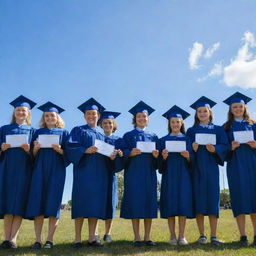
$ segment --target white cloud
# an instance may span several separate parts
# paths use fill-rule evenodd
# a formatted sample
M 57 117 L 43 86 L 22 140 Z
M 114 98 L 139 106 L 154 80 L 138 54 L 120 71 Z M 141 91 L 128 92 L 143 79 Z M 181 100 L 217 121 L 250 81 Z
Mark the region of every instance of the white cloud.
M 189 63 L 190 69 L 195 70 L 193 69 L 198 69 L 199 67 L 198 62 L 201 57 L 202 57 L 203 49 L 204 49 L 203 44 L 199 43 L 200 42 L 195 42 L 193 45 L 192 49 L 190 49 L 189 59 Z
M 207 58 L 211 58 L 214 53 L 214 52 L 218 50 L 220 46 L 220 42 L 216 42 L 218 43 L 213 44 L 213 46 L 207 49 L 204 55 L 204 58 L 209 59 Z
M 211 77 L 218 76 L 222 75 L 223 73 L 223 67 L 222 62 L 218 62 L 220 63 L 215 63 L 211 70 L 208 73 L 205 77 L 199 78 L 197 80 L 198 82 L 202 82 L 206 80 Z
M 235 58 L 231 60 L 229 65 L 225 66 L 223 70 L 224 72 L 223 80 L 226 85 L 230 87 L 234 86 L 238 86 L 242 88 L 256 88 L 256 57 L 255 52 L 256 48 L 256 44 L 254 36 L 251 32 L 247 31 L 242 39 L 243 44 L 240 49 L 239 49 Z

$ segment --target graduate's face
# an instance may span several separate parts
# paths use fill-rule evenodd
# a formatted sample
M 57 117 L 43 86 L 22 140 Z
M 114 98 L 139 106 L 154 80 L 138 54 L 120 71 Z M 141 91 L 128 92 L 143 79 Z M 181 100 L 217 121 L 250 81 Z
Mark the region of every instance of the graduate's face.
M 233 103 L 231 106 L 231 113 L 233 114 L 234 118 L 238 118 L 239 119 L 243 118 L 243 117 L 245 110 L 245 105 L 242 103 Z
M 28 118 L 29 114 L 29 110 L 28 108 L 23 106 L 18 106 L 20 107 L 16 107 L 14 111 L 15 120 L 18 122 L 23 122 Z
M 55 127 L 58 121 L 57 113 L 53 112 L 45 112 L 44 115 L 44 120 L 48 128 L 50 128 Z
M 113 133 L 114 125 L 113 119 L 103 119 L 101 125 L 102 128 L 104 132 L 105 133 L 110 134 L 108 133 Z
M 210 111 L 208 107 L 202 106 L 203 107 L 199 107 L 197 110 L 197 116 L 200 122 L 209 122 L 210 116 Z
M 137 113 L 135 118 L 136 122 L 136 126 L 140 128 L 143 128 L 147 126 L 149 121 L 148 114 L 146 113 Z
M 171 131 L 174 133 L 179 133 L 183 123 L 183 119 L 178 117 L 172 117 L 170 120 L 169 124 L 170 124 Z
M 100 117 L 100 115 L 97 110 L 87 110 L 84 115 L 84 117 L 88 125 L 89 124 L 91 126 L 95 127 L 97 124 L 98 120 Z

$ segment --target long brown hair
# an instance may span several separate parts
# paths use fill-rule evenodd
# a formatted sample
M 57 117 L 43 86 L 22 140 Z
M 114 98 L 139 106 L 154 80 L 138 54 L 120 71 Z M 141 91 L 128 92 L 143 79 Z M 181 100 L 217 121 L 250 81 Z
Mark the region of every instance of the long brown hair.
M 224 124 L 224 126 L 223 124 L 225 130 L 229 130 L 231 128 L 232 124 L 234 121 L 234 116 L 231 111 L 232 103 L 229 107 L 229 110 L 227 116 L 227 120 Z M 245 105 L 243 106 L 245 107 L 243 117 L 246 122 L 253 125 L 254 121 L 250 116 L 248 109 L 249 108 Z
M 182 123 L 182 127 L 181 125 L 180 132 L 183 134 L 185 134 L 185 132 L 186 134 L 184 121 L 181 117 Z M 169 118 L 168 121 L 168 130 L 169 134 L 173 132 L 172 131 L 170 124 L 171 118 Z
M 198 117 L 197 116 L 197 110 L 196 110 L 194 118 L 194 122 L 193 126 L 195 126 L 201 123 L 200 122 L 200 121 Z M 213 113 L 211 109 L 212 108 L 208 108 L 210 113 L 209 120 L 210 124 L 212 122 L 213 118 Z

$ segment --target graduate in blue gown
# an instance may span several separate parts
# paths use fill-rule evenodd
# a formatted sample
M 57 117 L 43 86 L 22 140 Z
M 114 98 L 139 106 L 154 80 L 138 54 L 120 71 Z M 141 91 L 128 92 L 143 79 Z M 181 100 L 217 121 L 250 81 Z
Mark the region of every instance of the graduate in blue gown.
M 117 156 L 115 160 L 109 166 L 109 174 L 108 195 L 107 210 L 107 214 L 105 222 L 105 234 L 103 238 L 104 242 L 111 242 L 112 240 L 110 233 L 111 233 L 112 221 L 114 217 L 118 201 L 118 183 L 116 173 L 120 171 L 124 168 L 123 162 L 123 153 L 121 149 L 123 148 L 122 138 L 119 137 L 114 134 L 117 129 L 117 124 L 115 119 L 121 114 L 117 112 L 108 111 L 104 111 L 101 116 L 101 118 L 99 122 L 100 126 L 103 130 L 105 135 L 105 142 L 115 146 L 115 152 Z
M 74 248 L 78 248 L 82 247 L 81 234 L 84 218 L 88 218 L 89 234 L 89 240 L 88 244 L 92 246 L 103 246 L 96 238 L 95 235 L 98 219 L 106 219 L 108 197 L 109 173 L 108 162 L 115 159 L 115 154 L 112 154 L 111 157 L 107 157 L 101 154 L 97 153 L 97 148 L 95 145 L 95 139 L 105 141 L 105 135 L 98 131 L 97 127 L 97 123 L 100 117 L 100 113 L 105 109 L 97 101 L 92 98 L 87 101 L 78 107 L 84 114 L 86 125 L 78 126 L 72 129 L 69 140 L 66 147 L 68 157 L 73 164 L 73 178 L 72 201 L 72 219 L 75 219 L 75 240 L 73 246 Z
M 185 134 L 184 120 L 190 115 L 176 105 L 171 108 L 163 115 L 168 121 L 168 134 L 160 139 L 158 143 L 159 147 L 160 156 L 159 171 L 162 175 L 161 185 L 160 208 L 161 218 L 165 218 L 168 219 L 168 223 L 170 234 L 170 245 L 187 245 L 188 243 L 184 235 L 185 232 L 186 218 L 193 218 L 192 187 L 190 162 L 193 157 L 192 146 L 188 138 Z M 186 149 L 181 152 L 169 152 L 165 144 L 169 141 L 183 141 Z M 178 240 L 175 231 L 175 216 L 178 216 L 179 228 L 179 233 Z
M 188 129 L 187 134 L 191 141 L 193 149 L 195 153 L 195 160 L 193 164 L 193 169 L 192 176 L 194 195 L 196 219 L 200 235 L 197 243 L 205 244 L 207 241 L 204 231 L 204 216 L 208 214 L 209 218 L 211 231 L 211 243 L 215 245 L 222 244 L 216 237 L 217 221 L 219 214 L 220 188 L 219 185 L 219 169 L 218 165 L 223 165 L 229 146 L 227 137 L 223 127 L 212 124 L 212 111 L 211 109 L 216 103 L 209 99 L 203 96 L 190 106 L 196 110 L 194 126 Z M 195 137 L 200 135 L 204 136 L 206 134 L 215 135 L 216 143 L 213 142 L 206 145 L 199 145 L 197 142 Z
M 1 127 L 0 132 L 1 153 L 0 154 L 0 217 L 4 219 L 4 234 L 5 240 L 2 244 L 1 247 L 5 249 L 12 248 L 17 248 L 16 241 L 19 230 L 23 217 L 25 217 L 26 206 L 28 195 L 32 171 L 32 159 L 30 153 L 30 144 L 34 131 L 34 130 L 31 126 L 31 114 L 30 110 L 37 104 L 22 95 L 10 103 L 14 108 L 11 124 L 5 125 Z M 7 135 L 27 135 L 23 144 L 13 148 L 6 140 Z
M 253 244 L 256 245 L 256 124 L 250 117 L 246 104 L 252 99 L 238 92 L 237 92 L 224 101 L 224 102 L 229 105 L 228 119 L 224 126 L 228 136 L 229 141 L 231 145 L 229 153 L 227 157 L 227 173 L 229 188 L 231 199 L 231 204 L 234 216 L 236 219 L 240 235 L 240 243 L 247 246 L 248 242 L 245 229 L 245 215 L 248 214 L 250 215 L 254 232 L 254 240 Z M 253 131 L 253 136 L 248 142 L 242 143 L 234 139 L 234 132 L 238 132 L 241 131 Z
M 44 248 L 53 248 L 53 236 L 58 224 L 58 220 L 60 216 L 60 210 L 66 174 L 66 167 L 69 163 L 64 155 L 65 145 L 68 139 L 68 131 L 64 129 L 64 122 L 59 114 L 65 110 L 50 102 L 48 102 L 37 108 L 44 112 L 43 113 L 40 123 L 40 128 L 35 133 L 32 139 L 33 154 L 35 159 L 31 183 L 30 187 L 28 204 L 27 206 L 26 217 L 30 219 L 34 219 L 36 241 L 31 248 L 34 249 L 40 249 L 42 246 L 42 240 L 41 236 L 44 218 L 49 218 L 49 225 L 48 234 Z M 49 145 L 45 148 L 44 145 L 40 145 L 39 137 L 43 135 L 54 135 L 59 137 L 59 142 L 55 144 Z
M 124 156 L 126 160 L 124 174 L 124 191 L 121 209 L 121 218 L 130 219 L 132 220 L 134 235 L 134 246 L 141 246 L 141 240 L 139 227 L 140 219 L 144 219 L 145 232 L 144 239 L 146 245 L 155 246 L 154 242 L 150 240 L 150 233 L 152 221 L 152 218 L 157 218 L 157 179 L 156 172 L 157 166 L 158 150 L 153 150 L 152 153 L 144 153 L 140 151 L 137 146 L 137 142 L 157 142 L 158 138 L 155 134 L 146 130 L 149 120 L 149 116 L 154 110 L 142 101 L 141 101 L 132 108 L 128 111 L 133 114 L 133 124 L 135 128 L 131 131 L 126 133 L 123 137 L 125 144 L 127 148 L 124 152 Z

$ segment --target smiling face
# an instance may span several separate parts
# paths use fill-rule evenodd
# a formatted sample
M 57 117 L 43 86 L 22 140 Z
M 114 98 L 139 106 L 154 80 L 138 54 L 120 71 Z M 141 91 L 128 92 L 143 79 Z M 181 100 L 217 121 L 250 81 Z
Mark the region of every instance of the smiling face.
M 210 117 L 211 113 L 209 108 L 204 106 L 202 107 L 200 107 L 198 108 L 196 113 L 198 118 L 201 123 L 209 123 L 210 119 Z
M 242 103 L 233 103 L 230 108 L 231 113 L 233 114 L 234 118 L 240 119 L 244 119 L 243 118 L 245 111 L 245 105 Z
M 169 121 L 169 123 L 170 129 L 172 133 L 176 134 L 180 133 L 182 125 L 183 125 L 183 119 L 179 117 L 172 117 Z
M 105 134 L 112 134 L 113 132 L 114 127 L 114 123 L 113 119 L 103 119 L 101 123 L 101 126 Z
M 28 119 L 30 115 L 30 111 L 27 107 L 21 106 L 14 108 L 14 117 L 16 122 L 20 124 L 20 123 L 24 123 L 26 122 L 27 124 L 27 119 Z
M 97 125 L 98 120 L 100 117 L 100 115 L 97 110 L 86 110 L 85 115 L 84 113 L 84 117 L 88 125 L 90 125 L 92 127 L 96 127 Z
M 135 125 L 139 128 L 143 129 L 144 128 L 148 125 L 149 120 L 148 115 L 149 114 L 145 113 L 141 112 L 143 113 L 137 113 L 135 117 Z
M 56 127 L 58 120 L 57 113 L 53 112 L 45 112 L 44 115 L 44 120 L 46 124 L 47 127 L 50 128 Z

